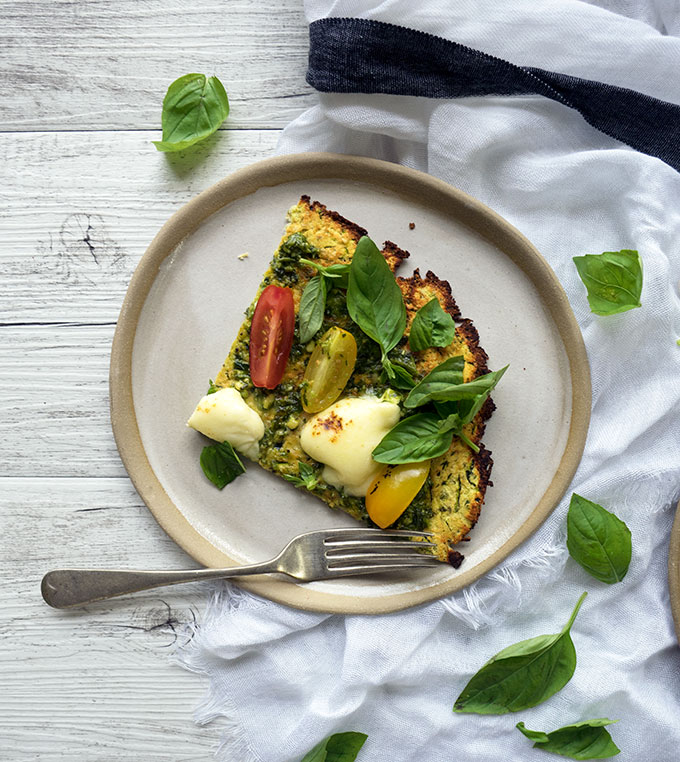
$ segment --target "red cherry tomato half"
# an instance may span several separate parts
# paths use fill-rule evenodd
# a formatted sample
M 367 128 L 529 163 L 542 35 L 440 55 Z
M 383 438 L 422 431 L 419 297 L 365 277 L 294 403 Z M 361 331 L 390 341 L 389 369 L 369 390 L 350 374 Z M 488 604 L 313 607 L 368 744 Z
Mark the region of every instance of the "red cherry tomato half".
M 257 303 L 251 324 L 249 353 L 251 378 L 255 387 L 274 389 L 282 380 L 294 337 L 295 317 L 293 294 L 289 288 L 270 285 L 263 290 Z

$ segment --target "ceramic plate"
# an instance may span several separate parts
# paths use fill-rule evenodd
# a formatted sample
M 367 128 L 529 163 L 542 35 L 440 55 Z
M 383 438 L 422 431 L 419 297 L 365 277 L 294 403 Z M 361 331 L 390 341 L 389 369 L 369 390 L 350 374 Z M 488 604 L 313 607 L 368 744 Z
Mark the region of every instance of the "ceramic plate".
M 393 611 L 440 597 L 469 584 L 504 558 L 541 524 L 566 490 L 582 454 L 589 420 L 591 395 L 588 365 L 582 338 L 562 288 L 544 259 L 519 232 L 480 202 L 430 176 L 403 167 L 370 159 L 326 154 L 302 154 L 271 159 L 242 170 L 210 188 L 173 215 L 152 242 L 133 276 L 120 316 L 112 350 L 111 379 L 112 422 L 121 457 L 136 488 L 160 524 L 179 545 L 205 566 L 223 566 L 261 561 L 274 556 L 291 537 L 309 530 L 354 525 L 353 520 L 250 463 L 247 473 L 220 492 L 202 476 L 198 453 L 208 441 L 184 424 L 220 367 L 282 234 L 288 209 L 305 193 L 367 229 L 377 243 L 389 239 L 412 253 L 401 272 L 417 267 L 449 280 L 462 314 L 474 321 L 493 370 L 510 363 L 510 368 L 493 396 L 498 407 L 487 427 L 484 443 L 494 454 L 493 482 L 477 525 L 460 549 L 466 558 L 458 571 L 444 564 L 438 570 L 301 584 L 274 577 L 243 579 L 242 586 L 276 601 L 311 610 L 371 613 Z

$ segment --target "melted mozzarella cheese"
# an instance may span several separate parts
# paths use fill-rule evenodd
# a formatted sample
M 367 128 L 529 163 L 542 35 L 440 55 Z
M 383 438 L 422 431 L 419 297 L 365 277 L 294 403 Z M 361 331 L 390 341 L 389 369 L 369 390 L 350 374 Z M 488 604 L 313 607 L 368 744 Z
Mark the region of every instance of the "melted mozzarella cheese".
M 220 442 L 229 442 L 234 448 L 253 460 L 257 460 L 259 453 L 259 441 L 264 434 L 264 424 L 257 412 L 247 405 L 236 389 L 228 387 L 219 390 L 202 398 L 186 424 L 210 438 Z
M 325 465 L 322 476 L 327 483 L 338 488 L 344 488 L 345 494 L 364 497 L 373 479 L 384 466 L 374 461 L 371 453 L 385 435 L 399 421 L 400 411 L 398 404 L 381 400 L 375 397 L 343 398 L 314 416 L 302 428 L 300 440 L 301 447 L 309 456 Z

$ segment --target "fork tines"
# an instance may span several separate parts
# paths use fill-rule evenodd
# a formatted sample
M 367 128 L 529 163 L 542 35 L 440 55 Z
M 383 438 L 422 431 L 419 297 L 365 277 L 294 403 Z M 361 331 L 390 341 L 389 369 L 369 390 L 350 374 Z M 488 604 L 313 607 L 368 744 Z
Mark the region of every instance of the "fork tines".
M 406 538 L 419 537 L 426 538 L 433 537 L 432 533 L 418 531 L 398 530 L 385 530 L 369 528 L 338 528 L 328 533 L 323 541 L 327 545 L 338 545 L 349 542 L 357 543 L 361 542 L 372 543 L 386 540 L 391 542 Z
M 434 535 L 426 532 L 411 532 L 406 530 L 355 529 L 349 528 L 332 531 L 324 540 L 328 568 L 335 571 L 346 571 L 361 569 L 365 571 L 374 570 L 392 571 L 409 567 L 430 567 L 441 563 L 438 558 L 419 551 L 436 546 L 427 540 Z

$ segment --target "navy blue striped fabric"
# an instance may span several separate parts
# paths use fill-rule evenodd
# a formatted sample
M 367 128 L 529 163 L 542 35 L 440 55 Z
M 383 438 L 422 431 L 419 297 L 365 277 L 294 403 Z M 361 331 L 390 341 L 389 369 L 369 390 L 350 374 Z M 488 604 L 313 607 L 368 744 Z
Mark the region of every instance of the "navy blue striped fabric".
M 590 80 L 535 68 L 519 66 L 449 40 L 409 28 L 377 21 L 351 18 L 330 18 L 316 21 L 310 25 L 310 48 L 307 81 L 319 91 L 342 93 L 379 93 L 451 99 L 465 96 L 538 94 L 555 100 L 578 111 L 591 126 L 639 151 L 659 158 L 680 172 L 680 106 L 659 100 L 635 91 Z

